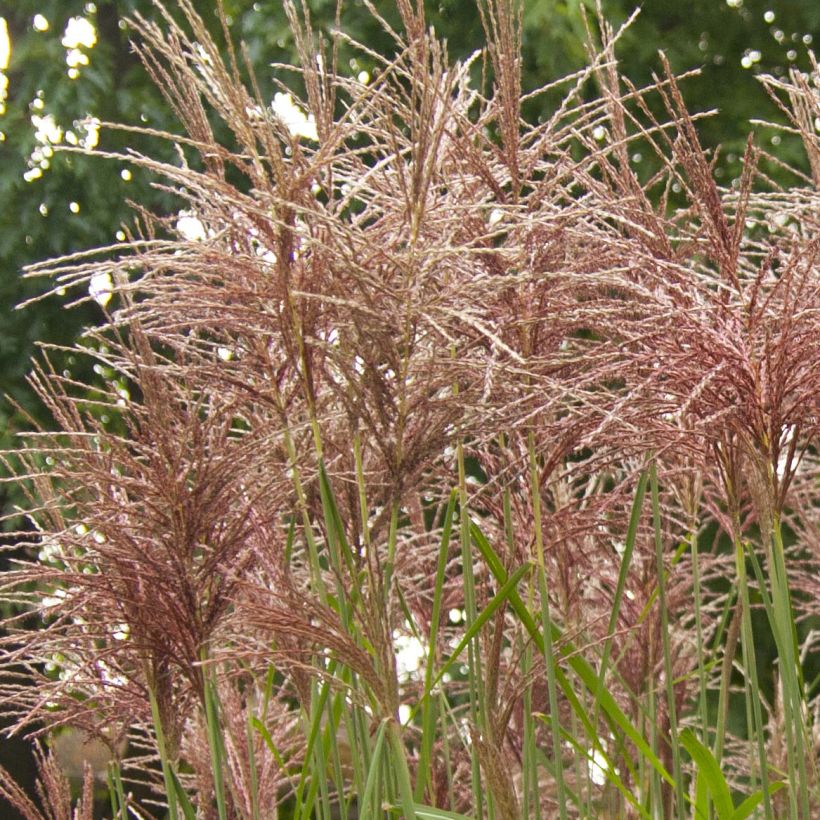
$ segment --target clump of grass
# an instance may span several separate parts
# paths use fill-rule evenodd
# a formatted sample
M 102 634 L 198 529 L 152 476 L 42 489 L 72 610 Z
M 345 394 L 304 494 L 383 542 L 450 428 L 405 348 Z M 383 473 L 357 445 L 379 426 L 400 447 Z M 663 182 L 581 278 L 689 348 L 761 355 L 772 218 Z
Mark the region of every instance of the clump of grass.
M 185 26 L 158 4 L 156 22 L 137 17 L 138 52 L 180 119 L 185 134 L 153 134 L 178 146 L 177 165 L 133 153 L 105 156 L 148 168 L 181 202 L 176 216 L 138 212 L 126 244 L 34 266 L 60 288 L 90 286 L 105 315 L 73 351 L 92 360 L 101 381 L 81 384 L 43 357 L 30 381 L 56 421 L 6 457 L 30 495 L 31 557 L 3 579 L 4 596 L 22 607 L 3 640 L 2 703 L 18 715 L 14 731 L 44 734 L 66 724 L 101 738 L 113 750 L 108 785 L 113 817 L 255 818 L 401 815 L 424 818 L 809 816 L 817 809 L 816 686 L 804 676 L 813 661 L 817 542 L 816 468 L 820 383 L 817 181 L 797 173 L 793 189 L 776 189 L 751 138 L 741 180 L 728 190 L 717 185 L 678 84 L 667 65 L 652 87 L 638 90 L 617 73 L 617 31 L 590 23 L 590 67 L 565 81 L 565 100 L 543 124 L 521 120 L 521 4 L 506 0 L 479 3 L 488 48 L 466 62 L 453 61 L 425 23 L 423 5 L 401 0 L 394 58 L 381 57 L 368 85 L 339 71 L 341 32 L 328 44 L 315 33 L 306 9 L 285 4 L 302 60 L 294 70 L 305 98 L 283 85 L 276 108 L 263 100 L 242 53 L 218 46 L 188 0 L 178 0 Z M 815 76 L 767 83 L 817 165 Z M 642 180 L 629 160 L 635 148 L 655 156 L 657 173 Z M 771 686 L 757 648 L 771 634 L 778 670 Z M 29 811 L 24 795 L 8 785 L 5 795 Z

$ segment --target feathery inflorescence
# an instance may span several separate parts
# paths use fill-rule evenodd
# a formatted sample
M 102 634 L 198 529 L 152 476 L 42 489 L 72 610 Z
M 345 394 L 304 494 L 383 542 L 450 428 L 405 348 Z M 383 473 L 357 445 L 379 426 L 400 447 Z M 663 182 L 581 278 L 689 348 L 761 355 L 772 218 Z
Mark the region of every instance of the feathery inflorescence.
M 3 595 L 18 607 L 2 639 L 2 705 L 16 714 L 15 730 L 38 734 L 75 726 L 107 743 L 114 761 L 172 808 L 190 798 L 198 816 L 275 817 L 279 806 L 364 802 L 376 787 L 408 813 L 403 771 L 416 801 L 476 816 L 619 816 L 686 812 L 684 790 L 695 767 L 681 756 L 681 727 L 692 726 L 742 793 L 776 779 L 804 752 L 803 784 L 788 788 L 791 813 L 816 805 L 815 693 L 791 686 L 782 642 L 778 683 L 741 730 L 725 722 L 738 678 L 758 698 L 749 589 L 762 601 L 790 583 L 792 600 L 771 616 L 775 636 L 793 612 L 807 670 L 816 655 L 817 584 L 820 543 L 817 489 L 820 418 L 820 158 L 818 75 L 763 80 L 806 146 L 810 170 L 784 191 L 765 174 L 767 158 L 750 139 L 740 180 L 722 189 L 668 64 L 651 88 L 637 89 L 618 74 L 615 33 L 603 22 L 587 69 L 565 81 L 565 97 L 549 119 L 532 126 L 521 117 L 521 4 L 508 0 L 479 2 L 487 51 L 456 62 L 426 25 L 422 4 L 401 0 L 394 52 L 365 84 L 338 69 L 341 32 L 330 46 L 316 34 L 305 9 L 285 3 L 300 54 L 301 101 L 284 85 L 274 106 L 262 98 L 242 55 L 217 45 L 189 0 L 179 0 L 185 26 L 158 4 L 156 21 L 136 17 L 137 51 L 181 122 L 184 134 L 150 134 L 177 146 L 176 164 L 135 153 L 108 156 L 146 168 L 181 204 L 175 215 L 138 212 L 125 245 L 36 265 L 29 274 L 54 278 L 55 288 L 90 287 L 106 316 L 72 351 L 93 363 L 98 382 L 78 383 L 47 351 L 30 381 L 54 419 L 54 430 L 34 431 L 8 460 L 29 496 L 28 557 L 3 578 Z M 641 178 L 629 158 L 636 145 L 653 160 L 654 176 Z M 392 768 L 383 782 L 371 757 L 388 746 Z M 0 786 L 30 817 L 40 817 L 3 777 Z M 521 595 L 499 592 L 516 572 Z M 52 761 L 42 758 L 48 782 L 60 785 Z

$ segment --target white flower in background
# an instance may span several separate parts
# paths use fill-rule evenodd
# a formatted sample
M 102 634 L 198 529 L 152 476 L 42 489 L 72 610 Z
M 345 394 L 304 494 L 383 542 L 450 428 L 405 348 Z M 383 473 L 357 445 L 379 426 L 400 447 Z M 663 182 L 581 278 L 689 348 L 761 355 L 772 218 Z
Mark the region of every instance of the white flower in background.
M 44 608 L 52 608 L 62 604 L 67 597 L 67 594 L 65 590 L 61 588 L 55 588 L 52 592 L 52 594 L 43 596 L 41 603 Z
M 66 63 L 70 69 L 76 69 L 80 67 L 89 65 L 89 58 L 85 53 L 78 49 L 71 49 L 67 51 L 66 58 Z M 79 71 L 68 72 L 72 79 L 76 79 L 76 76 L 79 76 Z
M 61 142 L 63 138 L 63 130 L 56 122 L 52 114 L 48 114 L 41 116 L 34 113 L 31 117 L 31 122 L 35 129 L 35 139 L 40 143 L 44 145 L 49 144 L 53 145 Z
M 314 116 L 305 114 L 294 102 L 290 93 L 276 92 L 271 108 L 273 112 L 283 123 L 292 135 L 306 138 L 317 141 L 318 135 Z
M 52 114 L 42 114 L 32 113 L 31 122 L 34 129 L 34 136 L 37 144 L 32 151 L 28 161 L 28 169 L 23 175 L 25 180 L 30 182 L 41 177 L 44 171 L 50 167 L 50 160 L 53 154 L 52 146 L 61 143 L 64 137 L 64 131 L 58 124 Z M 38 95 L 30 106 L 40 112 L 44 106 L 42 96 Z
M 46 540 L 41 543 L 38 558 L 41 562 L 48 563 L 62 558 L 64 554 L 62 545 L 58 541 L 50 540 Z
M 78 78 L 80 74 L 80 67 L 89 65 L 89 58 L 82 49 L 88 49 L 93 48 L 97 41 L 96 30 L 92 23 L 84 17 L 73 17 L 68 20 L 61 43 L 66 49 L 66 63 L 68 67 L 67 76 L 73 80 Z
M 180 211 L 176 226 L 177 231 L 186 239 L 193 242 L 203 241 L 207 236 L 204 224 L 190 211 Z
M 7 22 L 5 18 L 0 17 L 0 70 L 4 70 L 8 68 L 11 54 L 11 44 Z
M 97 146 L 99 141 L 100 120 L 96 117 L 92 117 L 83 122 L 82 126 L 85 130 L 85 134 L 80 141 L 80 145 L 87 150 L 91 150 Z
M 67 22 L 62 40 L 62 45 L 67 49 L 75 49 L 80 47 L 87 48 L 93 48 L 97 41 L 96 30 L 94 26 L 87 18 L 81 17 L 72 17 Z
M 5 102 L 8 92 L 8 77 L 4 72 L 8 67 L 11 55 L 11 43 L 6 19 L 0 16 L 0 115 L 4 114 L 6 109 Z
M 604 785 L 607 781 L 608 765 L 605 756 L 597 749 L 593 750 L 592 758 L 588 760 L 588 764 L 590 779 L 597 785 Z
M 120 623 L 117 627 L 112 633 L 112 637 L 116 640 L 121 641 L 127 640 L 130 635 L 130 625 L 127 623 Z
M 397 672 L 400 677 L 410 679 L 416 678 L 426 653 L 424 645 L 414 635 L 396 631 L 393 634 L 394 648 Z
M 105 272 L 100 272 L 93 275 L 90 280 L 88 290 L 89 294 L 100 306 L 105 307 L 111 299 L 113 291 L 113 282 L 109 273 Z
M 80 132 L 80 137 L 74 130 L 67 130 L 65 134 L 65 141 L 73 146 L 80 146 L 87 150 L 92 150 L 98 145 L 99 139 L 99 134 L 101 123 L 99 119 L 95 117 L 90 117 L 81 121 L 75 120 L 73 125 L 76 130 Z

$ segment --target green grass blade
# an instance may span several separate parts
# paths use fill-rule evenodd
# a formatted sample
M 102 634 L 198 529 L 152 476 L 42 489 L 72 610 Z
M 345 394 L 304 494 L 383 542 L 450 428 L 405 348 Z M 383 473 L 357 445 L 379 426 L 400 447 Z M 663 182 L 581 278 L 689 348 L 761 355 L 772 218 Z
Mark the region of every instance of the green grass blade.
M 227 820 L 227 807 L 225 797 L 224 771 L 225 753 L 219 714 L 219 700 L 212 668 L 205 667 L 204 672 L 206 719 L 206 726 L 210 751 L 218 815 L 220 820 Z
M 648 474 L 645 469 L 639 479 L 631 511 L 618 578 L 598 674 L 598 692 L 604 691 L 606 676 L 610 659 L 613 641 L 632 557 L 648 479 Z M 600 698 L 596 695 L 594 702 L 592 726 L 597 727 L 601 707 Z
M 676 708 L 676 699 L 674 689 L 674 678 L 669 637 L 668 609 L 666 602 L 666 572 L 664 564 L 659 490 L 656 464 L 654 459 L 650 466 L 651 503 L 658 578 L 657 585 L 661 618 L 662 639 L 666 685 L 667 708 L 670 727 L 670 741 L 673 758 L 673 770 L 678 816 L 683 817 L 685 802 L 683 780 L 681 769 Z
M 170 820 L 178 820 L 178 807 L 176 796 L 175 778 L 171 764 L 168 758 L 163 729 L 157 699 L 153 690 L 150 686 L 148 690 L 154 728 L 166 792 L 166 797 L 168 805 L 168 812 Z
M 352 577 L 356 578 L 356 569 L 354 556 L 347 539 L 344 526 L 330 481 L 328 477 L 322 460 L 319 465 L 319 478 L 320 494 L 325 524 L 327 529 L 331 560 L 334 564 L 334 568 L 341 576 L 343 563 Z
M 750 742 L 754 734 L 757 740 L 762 792 L 765 801 L 765 815 L 768 820 L 774 816 L 768 790 L 769 781 L 765 735 L 766 728 L 763 721 L 761 706 L 761 692 L 758 680 L 754 630 L 751 618 L 751 602 L 749 591 L 744 547 L 740 539 L 735 538 L 735 554 L 737 573 L 738 595 L 743 607 L 741 625 L 746 694 L 745 703 L 747 714 L 747 723 L 751 728 L 749 735 Z M 757 785 L 753 780 L 751 787 Z
M 121 803 L 119 802 L 118 795 L 113 781 L 110 769 L 107 773 L 107 784 L 112 820 L 116 820 L 121 816 L 120 807 Z
M 700 732 L 700 739 L 707 745 L 709 737 L 709 721 L 707 684 L 710 667 L 704 642 L 703 615 L 703 593 L 701 583 L 700 556 L 697 522 L 693 520 L 690 526 L 689 542 L 691 555 L 695 622 L 696 665 L 698 684 L 697 715 Z
M 461 579 L 464 597 L 464 611 L 468 629 L 472 626 L 478 616 L 476 599 L 475 578 L 473 567 L 472 542 L 470 535 L 469 495 L 467 491 L 467 478 L 464 454 L 463 439 L 459 433 L 456 446 L 458 478 L 459 504 L 459 528 L 462 563 Z M 482 667 L 482 653 L 477 641 L 468 643 L 467 662 L 467 686 L 470 722 L 482 732 L 488 731 L 486 710 L 483 708 L 485 703 L 485 680 Z M 484 820 L 485 791 L 482 784 L 482 776 L 477 749 L 473 743 L 469 747 L 471 771 L 472 805 L 478 816 Z M 493 802 L 489 795 L 488 806 L 490 820 L 493 820 Z
M 312 785 L 316 783 L 319 778 L 325 778 L 327 773 L 326 763 L 323 752 L 322 744 L 317 742 L 321 732 L 322 718 L 330 691 L 330 682 L 325 682 L 320 688 L 318 696 L 314 698 L 311 707 L 312 714 L 304 757 L 304 761 L 295 793 L 295 802 L 301 813 L 299 817 L 305 820 L 311 816 L 315 790 L 311 789 L 308 792 L 308 797 L 303 801 L 304 790 L 307 783 L 312 760 L 317 762 L 318 778 L 314 776 Z
M 433 687 L 432 679 L 441 613 L 445 575 L 453 524 L 455 508 L 458 496 L 457 490 L 452 490 L 444 518 L 436 572 L 427 659 L 425 670 L 425 692 L 429 693 Z M 430 698 L 424 698 L 422 705 L 422 731 L 417 779 L 414 794 L 417 803 L 423 799 L 431 762 L 433 741 L 435 732 L 435 705 Z
M 370 765 L 360 805 L 360 813 L 361 817 L 377 816 L 380 808 L 380 802 L 375 794 L 379 768 L 382 764 L 382 757 L 387 727 L 387 720 L 383 720 L 377 733 L 373 750 L 370 761 Z
M 107 774 L 107 780 L 112 811 L 112 820 L 124 820 L 127 816 L 127 801 L 124 792 L 119 761 L 115 759 L 109 763 Z
M 522 566 L 511 575 L 479 614 L 466 632 L 462 639 L 439 670 L 432 682 L 431 688 L 435 686 L 452 666 L 460 655 L 485 624 L 502 605 L 509 600 L 512 593 L 519 582 L 533 567 L 528 563 Z M 430 694 L 427 690 L 424 694 Z
M 749 817 L 763 800 L 764 796 L 763 790 L 759 790 L 748 797 L 737 807 L 732 815 L 731 820 L 744 820 Z M 782 788 L 786 786 L 786 783 L 782 781 L 777 781 L 770 784 L 768 788 L 768 796 L 770 797 Z
M 170 773 L 176 798 L 182 810 L 185 820 L 197 820 L 196 812 L 191 802 L 176 773 L 171 768 Z
M 553 621 L 550 609 L 550 592 L 543 537 L 541 485 L 540 471 L 536 451 L 534 429 L 529 429 L 527 433 L 527 445 L 529 469 L 529 492 L 532 509 L 532 520 L 534 555 L 536 570 L 536 580 L 540 605 L 540 616 L 543 641 L 543 654 L 547 675 L 547 691 L 549 707 L 552 718 L 550 729 L 553 758 L 555 762 L 554 773 L 557 790 L 558 814 L 561 820 L 567 820 L 568 815 L 566 809 L 568 799 L 565 790 L 565 781 L 562 763 L 561 729 L 556 671 L 558 667 L 550 626 Z
M 791 809 L 792 816 L 810 817 L 806 747 L 809 741 L 804 719 L 803 680 L 795 619 L 791 604 L 791 594 L 785 560 L 785 553 L 779 517 L 775 515 L 772 522 L 771 547 L 769 556 L 771 591 L 775 621 L 772 625 L 780 661 L 780 672 L 783 695 L 783 710 L 789 765 L 789 771 L 794 775 L 794 787 L 790 789 Z
M 580 654 L 572 641 L 565 639 L 561 629 L 553 623 L 551 627 L 553 641 L 561 645 L 560 655 L 568 664 L 593 697 L 599 697 L 601 706 L 611 728 L 619 730 L 632 741 L 654 770 L 670 785 L 674 787 L 674 780 L 640 732 L 622 710 L 611 694 L 605 689 L 600 689 L 597 675 L 592 667 Z M 509 602 L 538 649 L 544 652 L 544 639 L 533 618 L 514 587 L 509 594 Z M 479 528 L 473 524 L 471 530 L 474 540 L 497 581 L 503 584 L 507 582 L 507 574 L 500 560 Z M 599 751 L 603 752 L 589 716 L 575 695 L 565 675 L 556 667 L 557 681 L 590 735 L 590 740 L 598 745 Z
M 629 569 L 632 557 L 648 479 L 648 474 L 645 470 L 640 477 L 636 490 L 630 517 L 616 588 L 599 670 L 599 689 L 603 689 L 612 646 L 613 637 L 617 624 Z M 597 724 L 597 717 L 600 704 L 596 698 L 595 707 L 595 718 L 592 723 Z
M 246 745 L 248 758 L 248 765 L 250 780 L 251 820 L 259 820 L 259 792 L 258 769 L 254 744 L 254 737 L 253 716 L 248 713 L 248 719 L 246 727 L 246 737 L 247 741 Z
M 716 759 L 710 750 L 701 742 L 690 728 L 685 728 L 680 732 L 679 737 L 680 744 L 685 748 L 696 765 L 699 779 L 701 776 L 705 781 L 711 795 L 719 820 L 731 820 L 735 812 L 729 787 Z
M 271 736 L 268 730 L 258 718 L 252 717 L 250 721 L 252 726 L 260 735 L 274 758 L 278 766 L 281 770 L 285 769 L 284 761 L 275 745 Z
M 406 751 L 399 730 L 399 726 L 395 720 L 391 719 L 387 721 L 387 732 L 392 754 L 390 762 L 397 781 L 400 804 L 405 820 L 416 820 L 416 815 L 411 778 L 407 762 Z
M 579 755 L 586 761 L 588 766 L 592 764 L 597 765 L 604 773 L 607 778 L 621 794 L 633 807 L 644 820 L 651 820 L 651 816 L 637 801 L 634 796 L 626 787 L 623 781 L 617 773 L 613 764 L 607 757 L 602 756 L 601 760 L 606 766 L 600 766 L 599 762 L 595 760 L 593 756 L 572 733 L 562 728 L 561 733 L 562 739 L 574 748 Z M 581 809 L 582 805 L 580 800 L 567 785 L 567 794 L 576 805 Z M 549 715 L 540 714 L 536 716 L 543 722 L 549 723 Z M 544 763 L 548 768 L 552 765 L 544 756 Z M 597 749 L 598 753 L 602 754 L 601 750 Z

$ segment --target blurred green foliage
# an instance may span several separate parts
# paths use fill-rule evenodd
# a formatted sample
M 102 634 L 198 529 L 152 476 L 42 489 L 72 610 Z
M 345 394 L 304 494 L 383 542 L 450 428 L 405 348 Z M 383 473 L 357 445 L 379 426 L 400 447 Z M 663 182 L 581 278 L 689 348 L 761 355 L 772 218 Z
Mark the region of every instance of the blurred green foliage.
M 131 49 L 126 18 L 136 11 L 153 20 L 159 15 L 151 0 L 15 0 L 0 4 L 0 13 L 7 21 L 12 46 L 6 111 L 0 118 L 0 306 L 0 393 L 38 413 L 25 379 L 37 341 L 68 344 L 86 324 L 100 318 L 95 304 L 65 312 L 60 299 L 52 296 L 19 312 L 14 306 L 47 288 L 43 281 L 21 279 L 21 269 L 32 262 L 112 242 L 121 226 L 133 217 L 127 201 L 137 201 L 151 209 L 173 212 L 173 204 L 141 171 L 128 169 L 119 162 L 54 151 L 40 177 L 32 179 L 32 153 L 38 148 L 32 116 L 51 115 L 64 134 L 83 135 L 82 120 L 87 117 L 175 131 L 168 108 Z M 697 0 L 687 3 L 649 0 L 618 45 L 622 72 L 640 86 L 661 68 L 657 50 L 665 50 L 676 73 L 702 67 L 701 75 L 686 81 L 684 89 L 692 111 L 719 110 L 717 115 L 701 123 L 704 144 L 724 147 L 716 173 L 727 182 L 737 174 L 751 118 L 778 119 L 779 114 L 753 76 L 760 72 L 783 74 L 791 66 L 806 67 L 812 40 L 820 31 L 820 3 L 792 0 Z M 580 0 L 526 0 L 524 8 L 524 87 L 532 89 L 581 67 L 585 60 L 585 25 Z M 243 40 L 264 93 L 274 94 L 276 79 L 293 84 L 295 76 L 271 70 L 271 62 L 295 62 L 294 44 L 280 0 L 224 0 L 233 40 Z M 452 57 L 465 57 L 481 46 L 484 37 L 474 0 L 441 0 L 427 3 L 428 23 L 448 39 Z M 391 53 L 391 39 L 366 10 L 361 0 L 348 0 L 342 14 L 343 31 L 377 51 Z M 63 36 L 70 18 L 85 17 L 96 27 L 97 44 L 82 50 L 89 60 L 71 80 Z M 101 131 L 99 149 L 169 151 L 168 145 L 124 132 Z M 763 128 L 757 142 L 789 163 L 801 163 L 800 145 Z M 0 443 L 8 447 L 16 430 L 29 425 L 5 398 L 0 405 Z M 308 0 L 316 30 L 328 37 L 334 26 L 336 0 Z M 604 13 L 617 29 L 631 14 L 634 0 L 603 0 Z M 347 47 L 342 49 L 341 69 L 356 73 L 373 67 Z M 558 93 L 538 98 L 527 116 L 546 116 Z M 394 2 L 375 3 L 391 24 L 399 25 Z M 211 3 L 196 4 L 216 32 L 220 28 Z

